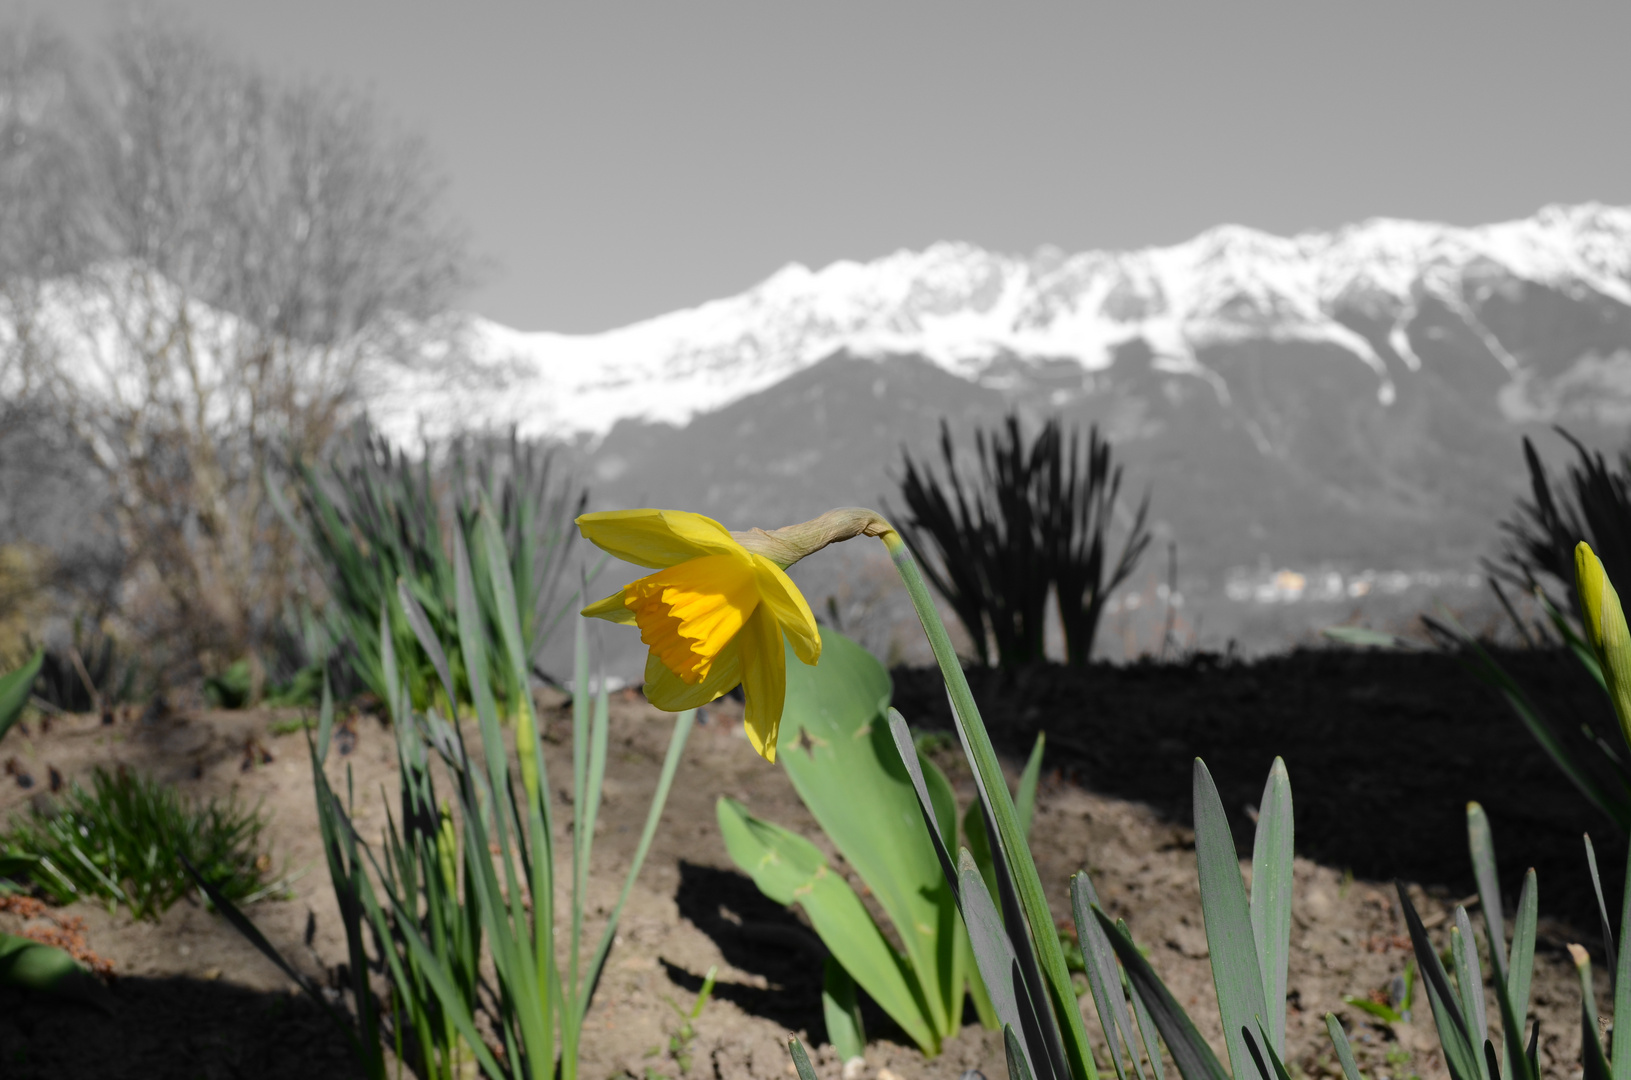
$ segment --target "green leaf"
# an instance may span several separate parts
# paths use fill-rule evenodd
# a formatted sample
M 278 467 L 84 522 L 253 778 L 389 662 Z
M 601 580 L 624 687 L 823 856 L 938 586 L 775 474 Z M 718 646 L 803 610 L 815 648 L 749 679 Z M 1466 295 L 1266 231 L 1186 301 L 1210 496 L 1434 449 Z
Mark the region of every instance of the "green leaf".
M 855 982 L 841 964 L 829 955 L 824 962 L 824 981 L 822 999 L 827 1038 L 841 1061 L 847 1061 L 864 1056 L 866 1041 L 864 1026 L 858 1005 Z
M 964 848 L 959 852 L 959 892 L 961 908 L 977 964 L 996 1016 L 1003 1027 L 1024 1033 L 1028 1027 L 1022 1018 L 1020 994 L 1024 991 L 1012 974 L 1018 967 L 1016 945 L 1001 918 L 970 853 Z M 1022 1044 L 1028 1064 L 1037 1057 L 1047 1058 L 1045 1047 L 1031 1046 L 1028 1039 Z
M 1612 1051 L 1612 1068 L 1613 1080 L 1631 1080 L 1631 948 L 1624 947 L 1631 938 L 1631 864 L 1628 864 L 1626 878 L 1622 894 L 1620 941 L 1622 948 L 1616 960 L 1613 984 L 1614 1005 Z M 1533 950 L 1533 917 L 1531 917 L 1529 948 Z M 1535 877 L 1532 869 L 1529 876 Z
M 926 756 L 919 754 L 918 765 L 933 808 L 935 824 L 942 843 L 949 847 L 956 844 L 957 834 L 956 795 L 948 779 L 935 763 Z
M 1570 944 L 1568 950 L 1575 965 L 1581 986 L 1582 1000 L 1581 1016 L 1582 1060 L 1585 1080 L 1610 1080 L 1611 1074 L 1603 1053 L 1598 1023 L 1594 988 L 1589 958 L 1585 950 L 1578 945 Z
M 611 911 L 594 958 L 588 968 L 586 990 L 591 992 L 598 983 L 615 936 L 621 914 L 652 843 L 696 716 L 696 710 L 688 710 L 676 716 L 669 746 L 643 829 L 620 894 Z M 582 1003 L 583 1012 L 587 1012 L 589 1000 L 586 996 Z
M 1510 1080 L 1533 1080 L 1522 1044 L 1522 1023 L 1527 1014 L 1528 981 L 1532 968 L 1534 921 L 1533 872 L 1527 877 L 1519 905 L 1510 960 L 1506 944 L 1502 900 L 1498 882 L 1492 833 L 1487 816 L 1478 802 L 1469 802 L 1467 809 L 1470 857 L 1473 864 L 1495 976 L 1496 998 L 1502 1020 L 1503 1042 L 1499 1061 L 1492 1075 Z M 1528 929 L 1527 958 L 1522 961 L 1521 988 L 1518 970 L 1524 935 L 1526 900 L 1528 904 Z M 1522 1004 L 1514 1000 L 1514 990 L 1521 990 Z
M 995 895 L 997 887 L 989 840 L 980 803 L 975 799 L 966 809 L 962 822 L 967 845 L 982 873 L 988 890 Z M 1045 740 L 1045 735 L 1039 733 L 1014 795 L 1016 812 L 1024 832 L 1028 838 L 1032 820 Z
M 1100 905 L 1088 873 L 1084 871 L 1072 876 L 1070 883 L 1073 915 L 1085 963 L 1087 978 L 1118 1078 L 1126 1077 L 1123 1056 L 1130 1057 L 1141 1080 L 1144 1076 L 1133 1034 L 1133 1026 L 1121 988 L 1114 952 L 1102 928 L 1092 914 L 1092 909 Z
M 44 654 L 43 649 L 37 651 L 22 667 L 0 678 L 0 738 L 1 740 L 20 717 L 29 700 L 33 684 L 43 663 Z
M 1122 964 L 1136 993 L 1165 1041 L 1184 1080 L 1229 1080 L 1229 1076 L 1193 1023 L 1140 952 L 1130 937 L 1120 931 L 1101 909 L 1094 908 L 1093 913 Z M 1158 1057 L 1152 1050 L 1152 1060 Z
M 1583 836 L 1588 867 L 1599 911 L 1600 927 L 1609 968 L 1612 972 L 1617 969 L 1615 944 L 1597 866 L 1594 848 L 1590 836 L 1587 834 Z
M 1045 1078 L 1068 1075 L 1063 1042 L 1059 1028 L 1059 1016 L 1048 996 L 1050 991 L 1039 968 L 1036 933 L 1026 936 L 1027 923 L 1013 878 L 1007 850 L 1005 845 L 994 850 L 993 865 L 998 887 L 997 899 L 1016 957 L 1011 971 L 1022 1023 L 1021 1030 L 1039 1076 Z M 1050 920 L 1045 930 L 1047 940 L 1062 957 L 1057 931 Z M 1073 986 L 1070 991 L 1070 1015 L 1080 1025 L 1080 1011 Z M 994 828 L 988 803 L 982 795 L 981 804 L 988 832 Z M 961 858 L 960 868 L 966 871 L 973 864 L 971 856 Z
M 1098 1075 L 1063 952 L 1057 939 L 1048 902 L 997 757 L 954 648 L 927 585 L 903 538 L 892 530 L 881 535 L 917 613 L 946 684 L 955 723 L 973 770 L 978 791 L 996 828 L 995 844 L 1007 862 L 1034 953 L 1027 950 L 1025 958 L 1039 968 L 1046 981 L 1047 1002 L 1062 1034 L 1071 1075 L 1092 1080 Z
M 1345 1080 L 1364 1080 L 1356 1064 L 1350 1044 L 1340 1023 L 1334 1014 L 1328 1012 L 1325 1017 L 1326 1028 L 1342 1068 Z
M 1480 1048 L 1488 1038 L 1488 1029 L 1484 991 L 1476 945 L 1465 909 L 1458 905 L 1455 910 L 1454 923 L 1450 931 L 1451 951 L 1456 971 L 1456 984 L 1460 999 L 1460 1010 L 1473 1045 Z M 1485 1064 L 1479 1054 L 1474 1059 L 1482 1073 Z M 1499 1080 L 1485 1075 L 1483 1080 Z
M 1525 1053 L 1522 1037 L 1523 1024 L 1527 1009 L 1521 1014 L 1513 1006 L 1509 990 L 1498 983 L 1496 987 L 1497 1004 L 1502 1018 L 1503 1045 L 1500 1057 L 1490 1077 L 1508 1080 L 1538 1080 Z
M 958 877 L 958 871 L 950 855 L 946 841 L 941 834 L 936 797 L 930 793 L 922 766 L 923 759 L 917 752 L 907 724 L 899 712 L 891 707 L 887 712 L 889 729 L 896 748 L 896 754 L 906 771 L 913 786 L 924 826 L 930 837 L 942 870 L 943 878 L 954 887 Z
M 889 1014 L 925 1053 L 937 1053 L 939 1041 L 913 988 L 913 974 L 881 933 L 859 898 L 813 844 L 789 830 L 752 816 L 741 803 L 721 797 L 716 804 L 719 826 L 730 857 L 768 897 L 781 904 L 800 904 L 818 935 L 857 983 Z
M 1538 908 L 1538 880 L 1534 870 L 1530 869 L 1526 874 L 1517 907 L 1510 956 L 1509 999 L 1516 1016 L 1527 1017 L 1529 1010 L 1530 990 L 1536 941 Z
M 1419 969 L 1425 982 L 1447 1067 L 1454 1080 L 1478 1080 L 1482 1071 L 1475 1054 L 1468 1030 L 1457 1003 L 1458 998 L 1438 957 L 1432 947 L 1418 913 L 1411 902 L 1402 882 L 1395 882 Z
M 934 1044 L 960 1028 L 964 981 L 955 963 L 955 940 L 959 932 L 955 900 L 932 841 L 926 836 L 913 778 L 904 764 L 885 716 L 891 685 L 886 669 L 862 647 L 828 628 L 822 628 L 822 654 L 818 666 L 805 665 L 788 650 L 786 698 L 782 716 L 778 761 L 824 832 L 867 886 L 892 923 L 927 1007 L 923 1018 L 934 1033 Z M 925 782 L 938 833 L 944 838 L 954 817 L 948 784 Z
M 1021 775 L 1015 794 L 1015 807 L 1022 832 L 1028 836 L 1032 824 L 1045 744 L 1045 733 L 1039 733 Z
M 1390 1026 L 1403 1023 L 1404 1019 L 1399 1012 L 1388 1006 L 1368 999 L 1350 995 L 1344 995 L 1342 999 L 1344 1003 L 1381 1020 Z
M 1252 1057 L 1253 1062 L 1263 1080 L 1291 1080 L 1279 1056 L 1267 1041 L 1266 1032 L 1260 1024 L 1255 1032 L 1249 1028 L 1242 1030 L 1242 1037 Z
M 1286 983 L 1289 958 L 1294 859 L 1292 793 L 1284 761 L 1276 756 L 1264 788 L 1254 840 L 1252 887 L 1250 901 L 1252 930 L 1263 984 L 1263 994 L 1267 1015 L 1261 1017 L 1271 1053 L 1284 1056 Z
M 1033 1072 L 1024 1053 L 1019 1039 L 1011 1025 L 1004 1025 L 1003 1032 L 1005 1057 L 1008 1070 L 1009 1080 L 1033 1080 Z
M 1145 1054 L 1156 1080 L 1164 1080 L 1164 1066 L 1160 1049 L 1160 1037 L 1151 1015 L 1136 985 L 1129 980 L 1123 968 L 1122 980 L 1132 1004 Z M 1131 938 L 1123 922 L 1118 921 L 1117 928 L 1125 936 Z
M 1487 814 L 1478 802 L 1468 802 L 1466 811 L 1470 854 L 1489 943 L 1492 962 L 1497 982 L 1504 985 L 1507 981 L 1508 963 L 1503 906 L 1496 867 L 1492 834 Z
M 1392 649 L 1410 648 L 1411 643 L 1394 635 L 1355 626 L 1330 626 L 1322 629 L 1321 633 L 1330 639 L 1353 646 Z
M 1247 1076 L 1254 1066 L 1242 1030 L 1267 1014 L 1263 978 L 1249 910 L 1232 835 L 1215 785 L 1203 762 L 1197 758 L 1194 767 L 1194 813 L 1198 870 L 1203 915 L 1211 959 L 1211 967 L 1230 1059 L 1235 1076 Z
M 819 1080 L 817 1075 L 800 1041 L 795 1037 L 789 1037 L 789 1049 L 799 1080 Z
M 0 934 L 0 986 L 8 986 L 34 992 L 52 994 L 81 1000 L 109 1014 L 114 1011 L 113 999 L 99 982 L 64 950 L 16 935 Z

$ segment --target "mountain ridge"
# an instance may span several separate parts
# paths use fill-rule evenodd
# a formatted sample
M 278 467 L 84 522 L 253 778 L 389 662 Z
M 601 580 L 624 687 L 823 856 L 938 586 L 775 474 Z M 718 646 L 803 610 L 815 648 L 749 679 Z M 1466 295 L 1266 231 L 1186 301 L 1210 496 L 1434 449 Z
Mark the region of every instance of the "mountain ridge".
M 1227 404 L 1229 385 L 1201 356 L 1208 346 L 1256 340 L 1331 345 L 1370 371 L 1379 404 L 1396 401 L 1401 372 L 1419 372 L 1423 363 L 1416 324 L 1429 306 L 1455 317 L 1510 380 L 1519 380 L 1528 360 L 1487 324 L 1482 311 L 1495 295 L 1537 286 L 1578 302 L 1631 308 L 1631 208 L 1590 204 L 1548 206 L 1529 218 L 1464 228 L 1387 218 L 1285 238 L 1237 225 L 1221 225 L 1180 244 L 1122 252 L 1090 251 L 1068 256 L 1050 248 L 1024 259 L 950 241 L 865 262 L 840 260 L 818 270 L 791 263 L 745 292 L 598 334 L 523 333 L 480 318 L 471 320 L 468 368 L 453 387 L 431 373 L 393 380 L 371 405 L 389 429 L 447 426 L 475 415 L 534 434 L 604 436 L 620 419 L 682 424 L 762 390 L 836 352 L 859 356 L 918 355 L 961 377 L 1001 389 L 1020 366 L 1071 361 L 1088 377 L 1108 369 L 1128 343 L 1144 342 L 1157 369 L 1201 379 Z M 1518 390 L 1508 409 L 1536 411 Z

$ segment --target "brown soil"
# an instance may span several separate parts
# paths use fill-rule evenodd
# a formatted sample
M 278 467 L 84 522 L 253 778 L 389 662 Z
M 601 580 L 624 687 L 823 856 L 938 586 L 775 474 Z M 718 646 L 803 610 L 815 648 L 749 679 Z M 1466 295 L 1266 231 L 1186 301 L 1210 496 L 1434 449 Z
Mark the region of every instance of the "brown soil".
M 1347 1022 L 1368 1077 L 1445 1077 L 1424 1003 L 1415 1022 L 1387 1031 L 1341 1000 L 1382 990 L 1410 955 L 1388 874 L 1402 871 L 1427 922 L 1440 935 L 1455 900 L 1471 893 L 1460 804 L 1474 794 L 1490 808 L 1510 904 L 1522 865 L 1541 864 L 1543 922 L 1534 988 L 1545 1074 L 1578 1076 L 1579 997 L 1562 945 L 1597 937 L 1545 916 L 1573 912 L 1578 885 L 1560 888 L 1559 874 L 1585 880 L 1577 833 L 1584 826 L 1617 843 L 1543 767 L 1523 766 L 1521 791 L 1508 773 L 1536 756 L 1510 717 L 1462 676 L 1392 668 L 1374 656 L 1346 668 L 1324 653 L 1254 664 L 1037 672 L 1015 684 L 976 687 L 999 743 L 1018 748 L 1037 725 L 1050 729 L 1049 766 L 1032 835 L 1037 862 L 1058 919 L 1068 923 L 1067 876 L 1089 866 L 1108 909 L 1125 917 L 1166 981 L 1222 1053 L 1187 820 L 1190 759 L 1202 751 L 1241 830 L 1275 752 L 1288 760 L 1297 808 L 1297 877 L 1287 1045 L 1292 1067 L 1304 1075 L 1338 1075 L 1322 1023 L 1331 1009 Z M 786 1078 L 786 1033 L 800 1032 L 824 1077 L 838 1078 L 841 1065 L 821 1040 L 820 945 L 797 916 L 769 902 L 730 864 L 715 826 L 714 799 L 730 794 L 764 816 L 821 839 L 783 774 L 756 757 L 741 734 L 739 708 L 726 700 L 708 710 L 695 731 L 656 842 L 629 904 L 585 1033 L 584 1078 L 681 1074 L 667 1045 L 711 964 L 720 967 L 715 998 L 695 1024 L 690 1076 Z M 114 963 L 112 1017 L 75 1005 L 0 991 L 0 1074 L 9 1077 L 336 1077 L 356 1075 L 344 1041 L 319 1009 L 219 918 L 186 901 L 153 924 L 83 903 L 59 913 L 82 919 L 87 948 Z M 36 786 L 0 776 L 0 815 L 26 811 L 54 766 L 68 781 L 115 762 L 147 771 L 200 797 L 231 792 L 266 805 L 276 871 L 304 871 L 287 899 L 256 904 L 250 916 L 298 968 L 332 983 L 346 950 L 317 835 L 304 740 L 270 735 L 274 713 L 190 713 L 152 724 L 73 717 L 8 737 L 6 749 Z M 603 916 L 621 885 L 667 742 L 670 720 L 627 691 L 613 700 L 611 757 L 591 888 L 591 915 Z M 915 1080 L 979 1068 L 993 1080 L 1004 1075 L 999 1039 L 972 1024 L 935 1060 L 925 1061 L 873 1010 L 864 1078 Z M 335 780 L 351 770 L 365 837 L 384 827 L 380 786 L 394 793 L 394 739 L 376 721 L 361 719 L 349 752 L 329 762 Z M 944 708 L 929 672 L 896 671 L 896 702 L 914 723 L 933 727 Z M 567 718 L 554 711 L 547 750 L 557 792 L 568 789 Z M 942 759 L 966 803 L 973 784 L 954 753 Z M 1435 740 L 1440 729 L 1457 734 L 1452 756 Z M 18 917 L 0 913 L 0 930 L 18 930 Z

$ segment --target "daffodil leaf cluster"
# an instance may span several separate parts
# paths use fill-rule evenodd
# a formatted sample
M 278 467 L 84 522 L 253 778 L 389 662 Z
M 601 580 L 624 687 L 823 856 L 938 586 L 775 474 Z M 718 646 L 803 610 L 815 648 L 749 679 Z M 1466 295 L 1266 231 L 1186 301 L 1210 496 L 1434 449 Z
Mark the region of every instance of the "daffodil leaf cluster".
M 842 969 L 884 1009 L 927 1055 L 938 1053 L 942 1041 L 960 1028 L 965 992 L 971 992 L 980 1013 L 993 1019 L 951 891 L 920 821 L 913 784 L 899 763 L 887 717 L 892 684 L 882 665 L 863 648 L 830 628 L 821 628 L 822 658 L 815 668 L 789 663 L 779 762 L 846 866 L 864 885 L 893 928 L 893 939 L 880 928 L 841 870 L 830 863 L 812 843 L 789 830 L 758 818 L 736 800 L 719 799 L 718 817 L 730 856 L 774 901 L 800 905 Z M 957 805 L 951 784 L 927 756 L 918 756 L 916 765 L 928 778 L 941 843 L 957 844 Z M 846 1048 L 830 1025 L 829 1037 L 848 1057 L 861 1033 L 842 1008 L 838 1020 L 856 1029 Z M 1032 768 L 1028 785 L 1034 794 L 1036 770 Z M 842 999 L 841 983 L 832 997 Z

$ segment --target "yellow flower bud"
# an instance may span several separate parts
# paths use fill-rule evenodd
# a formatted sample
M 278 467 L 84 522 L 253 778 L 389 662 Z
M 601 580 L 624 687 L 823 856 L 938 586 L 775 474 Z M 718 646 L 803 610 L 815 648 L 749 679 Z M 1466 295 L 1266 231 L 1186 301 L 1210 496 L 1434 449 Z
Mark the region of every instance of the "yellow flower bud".
M 1576 583 L 1586 635 L 1601 665 L 1606 685 L 1628 747 L 1631 747 L 1631 637 L 1619 598 L 1600 561 L 1587 543 L 1581 541 L 1576 548 Z

